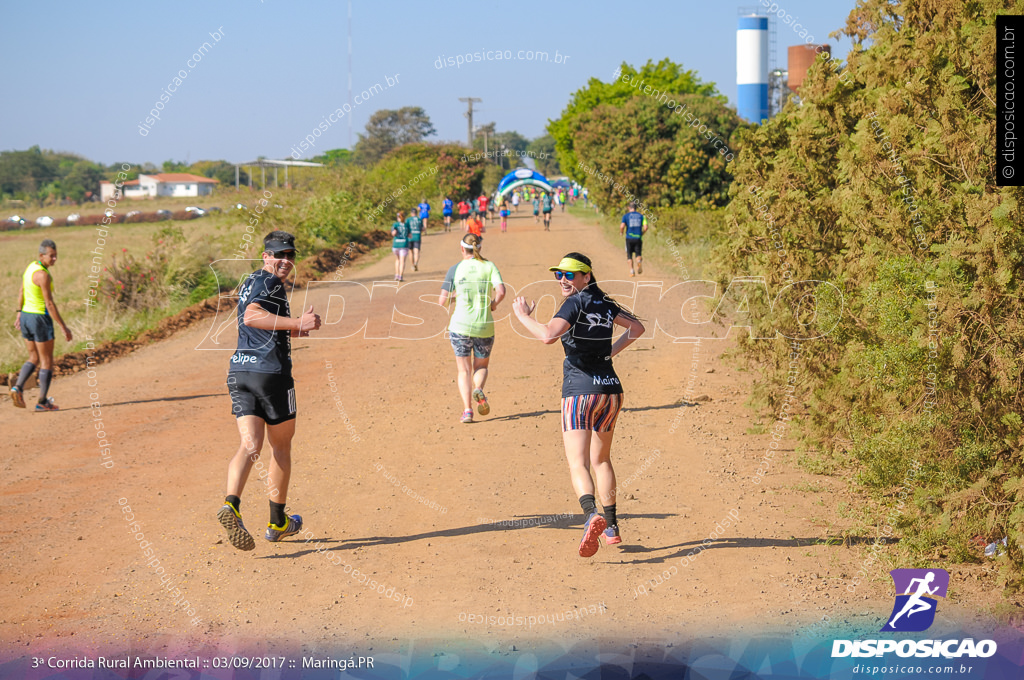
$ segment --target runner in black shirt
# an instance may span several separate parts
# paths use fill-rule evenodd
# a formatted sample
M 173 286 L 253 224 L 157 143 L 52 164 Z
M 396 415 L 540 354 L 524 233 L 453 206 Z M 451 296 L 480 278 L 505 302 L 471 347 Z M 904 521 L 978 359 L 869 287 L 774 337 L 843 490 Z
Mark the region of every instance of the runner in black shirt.
M 561 338 L 566 357 L 563 364 L 562 417 L 563 440 L 573 485 L 585 515 L 584 534 L 579 547 L 579 556 L 590 557 L 596 553 L 602 531 L 607 545 L 620 544 L 615 505 L 615 474 L 609 457 L 616 419 L 621 408 L 623 391 L 610 359 L 643 335 L 645 329 L 639 320 L 608 297 L 598 286 L 593 274 L 590 259 L 575 251 L 566 255 L 557 266 L 549 268 L 554 272 L 565 301 L 549 324 L 542 324 L 531 317 L 536 304 L 519 297 L 514 300 L 513 308 L 517 317 L 532 334 L 548 345 Z M 604 515 L 597 514 L 594 494 L 595 486 L 590 474 L 593 466 Z M 628 331 L 613 342 L 612 337 L 615 324 Z
M 302 518 L 298 515 L 287 516 L 284 511 L 291 468 L 291 442 L 295 431 L 296 401 L 291 370 L 290 337 L 308 336 L 309 331 L 319 329 L 321 322 L 311 306 L 300 318 L 291 319 L 284 282 L 294 267 L 294 236 L 282 231 L 273 231 L 264 238 L 263 267 L 250 275 L 241 288 L 237 313 L 239 334 L 238 348 L 231 358 L 227 382 L 233 410 L 241 437 L 241 445 L 229 464 L 226 500 L 218 515 L 232 545 L 241 550 L 252 550 L 255 546 L 254 540 L 244 526 L 240 513 L 240 498 L 253 463 L 261 473 L 264 464 L 259 459 L 265 434 L 274 453 L 267 473 L 259 476 L 268 478 L 268 494 L 270 498 L 270 522 L 264 538 L 275 543 L 302 530 Z

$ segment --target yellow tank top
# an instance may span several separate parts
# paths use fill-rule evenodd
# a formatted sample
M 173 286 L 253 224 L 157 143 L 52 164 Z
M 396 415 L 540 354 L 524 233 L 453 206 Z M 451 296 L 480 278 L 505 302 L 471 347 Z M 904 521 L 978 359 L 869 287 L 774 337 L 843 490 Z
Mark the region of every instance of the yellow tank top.
M 22 312 L 37 314 L 47 314 L 45 303 L 42 293 L 41 287 L 33 283 L 32 279 L 35 272 L 40 271 L 49 271 L 38 261 L 33 261 L 26 269 L 23 276 L 24 303 L 22 308 Z M 50 290 L 53 291 L 53 280 L 51 276 L 50 281 Z

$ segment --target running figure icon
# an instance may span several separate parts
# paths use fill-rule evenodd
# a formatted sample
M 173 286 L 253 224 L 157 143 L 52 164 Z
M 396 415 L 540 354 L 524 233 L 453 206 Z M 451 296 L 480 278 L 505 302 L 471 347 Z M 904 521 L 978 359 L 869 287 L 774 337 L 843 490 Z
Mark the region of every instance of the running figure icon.
M 924 578 L 912 579 L 908 587 L 908 592 L 913 589 L 915 583 L 919 584 L 916 591 L 909 598 L 902 609 L 888 623 L 889 627 L 894 627 L 896 620 L 906 613 L 908 618 L 916 613 L 931 610 L 935 605 L 922 599 L 923 594 L 932 595 L 940 588 L 937 584 L 934 588 L 929 588 L 929 584 L 933 582 L 935 577 L 934 572 L 929 571 Z
M 880 631 L 918 632 L 926 630 L 933 624 L 938 610 L 938 600 L 947 596 L 949 584 L 949 575 L 947 571 L 938 568 L 924 569 L 904 569 L 890 570 L 895 588 L 895 600 L 889 619 Z

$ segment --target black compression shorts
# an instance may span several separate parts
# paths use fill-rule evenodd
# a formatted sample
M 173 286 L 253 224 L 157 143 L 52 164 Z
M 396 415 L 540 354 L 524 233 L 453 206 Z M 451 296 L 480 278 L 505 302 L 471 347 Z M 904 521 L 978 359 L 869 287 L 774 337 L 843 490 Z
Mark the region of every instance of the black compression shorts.
M 269 425 L 276 425 L 294 419 L 296 415 L 296 402 L 293 377 L 287 375 L 241 371 L 229 372 L 227 383 L 232 402 L 232 410 L 235 417 L 254 415 L 262 419 Z
M 642 257 L 642 239 L 632 239 L 626 238 L 626 249 L 627 259 L 631 259 L 634 255 L 637 257 Z

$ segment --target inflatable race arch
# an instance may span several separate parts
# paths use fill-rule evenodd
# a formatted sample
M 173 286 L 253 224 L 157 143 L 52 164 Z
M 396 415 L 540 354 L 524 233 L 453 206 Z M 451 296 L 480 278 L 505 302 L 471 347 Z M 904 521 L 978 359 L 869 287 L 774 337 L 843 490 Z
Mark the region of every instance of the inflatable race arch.
M 538 172 L 525 168 L 520 168 L 511 172 L 503 178 L 499 184 L 495 197 L 496 204 L 500 205 L 503 199 L 513 191 L 519 187 L 529 185 L 538 187 L 544 191 L 553 193 L 554 189 L 545 177 Z

